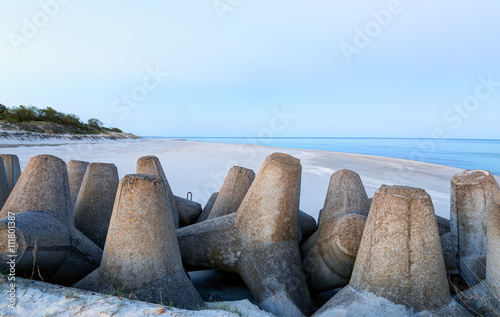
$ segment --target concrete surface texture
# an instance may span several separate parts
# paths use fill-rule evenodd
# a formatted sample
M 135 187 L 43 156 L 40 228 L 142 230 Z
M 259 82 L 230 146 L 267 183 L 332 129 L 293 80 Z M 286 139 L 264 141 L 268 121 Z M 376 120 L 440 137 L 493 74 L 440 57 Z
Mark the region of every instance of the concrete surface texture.
M 237 211 L 247 192 L 255 178 L 255 174 L 252 170 L 237 166 L 235 166 L 230 169 L 226 178 L 221 188 L 216 200 L 207 219 L 211 219 L 233 213 Z
M 329 219 L 346 213 L 356 213 L 366 217 L 370 208 L 370 203 L 363 184 L 359 175 L 355 172 L 351 170 L 343 169 L 332 174 L 329 185 L 322 212 L 318 222 L 320 226 Z
M 457 294 L 459 301 L 472 312 L 482 316 L 500 316 L 500 191 L 495 196 L 491 198 L 488 214 L 487 235 L 487 247 L 486 270 L 486 275 L 485 280 L 462 293 Z
M 19 159 L 16 155 L 10 154 L 0 154 L 0 158 L 2 158 L 6 172 L 10 187 L 13 188 L 17 182 L 21 174 L 21 171 Z
M 67 169 L 69 182 L 69 186 L 71 195 L 71 201 L 73 206 L 75 205 L 78 194 L 80 190 L 87 167 L 90 164 L 87 162 L 74 160 L 70 160 L 67 164 Z
M 91 163 L 87 168 L 74 208 L 75 225 L 78 230 L 85 235 L 98 246 L 103 250 L 105 243 L 119 182 L 118 172 L 115 164 L 101 163 Z
M 40 155 L 32 158 L 29 162 L 0 213 L 3 225 L 2 230 L 6 230 L 5 226 L 8 222 L 10 217 L 15 216 L 17 242 L 20 241 L 16 248 L 20 254 L 17 259 L 20 264 L 19 269 L 16 273 L 22 276 L 35 272 L 33 265 L 34 261 L 37 273 L 34 277 L 56 284 L 71 285 L 98 267 L 102 256 L 102 250 L 76 229 L 74 223 L 66 165 L 62 160 L 54 156 L 46 155 Z
M 488 208 L 492 197 L 499 191 L 499 186 L 496 180 L 490 172 L 481 170 L 471 170 L 465 171 L 454 176 L 451 181 L 451 203 L 450 226 L 451 233 L 450 240 L 452 248 L 455 253 L 458 260 L 457 264 L 460 274 L 471 287 L 485 278 L 486 244 Z
M 326 316 L 336 309 L 342 309 L 346 316 L 367 316 L 375 304 L 379 307 L 377 314 L 390 315 L 402 308 L 397 314 L 408 315 L 425 312 L 429 315 L 438 316 L 468 316 L 469 314 L 465 309 L 451 299 L 433 205 L 430 196 L 422 189 L 399 186 L 382 186 L 375 194 L 349 285 L 343 289 L 313 316 Z
M 301 166 L 299 160 L 288 155 L 280 153 L 275 153 L 267 157 L 236 213 L 212 219 L 177 230 L 182 257 L 185 264 L 192 267 L 216 268 L 239 273 L 258 302 L 261 308 L 278 316 L 293 316 L 311 313 L 312 306 L 303 271 L 297 237 L 301 176 Z
M 116 203 L 113 212 L 101 266 L 95 271 L 74 286 L 78 288 L 103 292 L 105 293 L 114 290 L 121 290 L 126 293 L 132 293 L 139 299 L 157 303 L 171 303 L 177 307 L 195 309 L 204 307 L 204 303 L 192 284 L 183 268 L 172 215 L 164 181 L 158 175 L 144 174 L 125 175 L 120 182 Z

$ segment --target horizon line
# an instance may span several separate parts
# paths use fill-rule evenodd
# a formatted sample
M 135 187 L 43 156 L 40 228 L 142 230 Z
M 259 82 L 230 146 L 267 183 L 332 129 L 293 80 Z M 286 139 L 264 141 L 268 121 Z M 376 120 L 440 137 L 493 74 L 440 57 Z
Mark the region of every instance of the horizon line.
M 496 141 L 500 141 L 500 139 L 492 138 L 441 138 L 419 137 L 322 137 L 318 136 L 310 137 L 298 137 L 294 136 L 278 137 L 270 137 L 248 136 L 233 136 L 229 137 L 215 136 L 208 136 L 210 137 L 202 136 L 141 136 L 139 137 L 146 138 L 154 138 L 177 139 L 390 139 L 413 140 L 481 140 Z

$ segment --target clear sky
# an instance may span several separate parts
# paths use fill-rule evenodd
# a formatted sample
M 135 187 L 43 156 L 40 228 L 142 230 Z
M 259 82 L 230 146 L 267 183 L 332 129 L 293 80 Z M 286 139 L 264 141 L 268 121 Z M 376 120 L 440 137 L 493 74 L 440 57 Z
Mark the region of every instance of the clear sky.
M 0 0 L 0 102 L 8 106 L 27 105 L 50 106 L 60 111 L 79 115 L 84 120 L 94 116 L 113 126 L 144 136 L 324 136 L 412 137 L 500 138 L 498 123 L 500 116 L 500 2 L 496 0 L 464 1 L 441 0 L 363 1 L 230 0 L 180 1 L 157 0 L 143 1 L 80 1 L 72 0 L 14 1 Z

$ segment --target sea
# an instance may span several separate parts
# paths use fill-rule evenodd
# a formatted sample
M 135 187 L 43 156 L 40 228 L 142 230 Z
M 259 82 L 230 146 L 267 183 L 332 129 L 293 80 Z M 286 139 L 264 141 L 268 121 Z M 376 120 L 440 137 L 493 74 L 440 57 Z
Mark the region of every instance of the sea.
M 458 139 L 394 138 L 345 138 L 323 137 L 282 137 L 268 138 L 216 137 L 152 137 L 156 138 L 181 139 L 203 142 L 258 145 L 297 149 L 328 151 L 371 155 L 420 161 L 465 169 L 477 169 L 488 170 L 495 174 L 500 176 L 500 140 L 492 139 Z

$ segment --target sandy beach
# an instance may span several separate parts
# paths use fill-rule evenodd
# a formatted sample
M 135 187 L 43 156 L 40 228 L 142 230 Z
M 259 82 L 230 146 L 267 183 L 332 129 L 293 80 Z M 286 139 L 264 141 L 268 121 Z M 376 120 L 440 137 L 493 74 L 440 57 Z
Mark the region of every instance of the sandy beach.
M 219 191 L 229 169 L 235 165 L 252 169 L 257 173 L 266 156 L 274 152 L 284 152 L 300 159 L 302 166 L 301 210 L 316 218 L 323 205 L 330 177 L 338 169 L 350 169 L 360 174 L 369 197 L 382 185 L 405 185 L 423 188 L 431 195 L 437 215 L 449 218 L 450 181 L 454 174 L 459 173 L 462 169 L 420 162 L 374 156 L 319 151 L 287 149 L 250 145 L 240 145 L 164 139 L 144 139 L 142 140 L 107 141 L 86 141 L 74 142 L 57 140 L 42 142 L 30 142 L 0 141 L 0 150 L 4 153 L 15 154 L 19 157 L 22 169 L 30 158 L 39 154 L 49 154 L 57 156 L 66 161 L 73 160 L 81 160 L 91 162 L 113 163 L 117 166 L 120 177 L 129 174 L 135 173 L 136 162 L 139 157 L 147 155 L 155 155 L 160 159 L 174 194 L 184 197 L 191 191 L 194 200 L 204 205 L 212 193 Z

